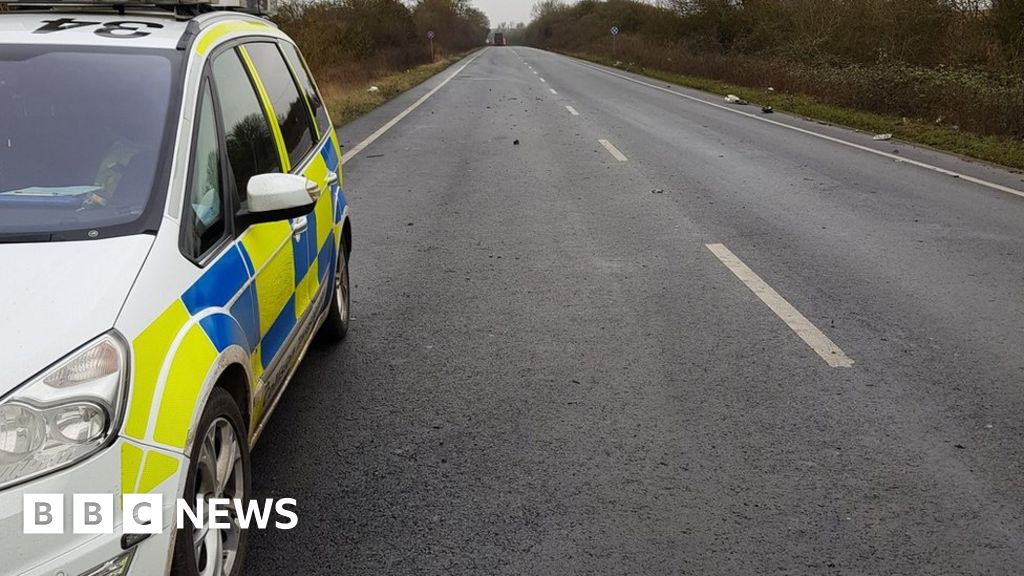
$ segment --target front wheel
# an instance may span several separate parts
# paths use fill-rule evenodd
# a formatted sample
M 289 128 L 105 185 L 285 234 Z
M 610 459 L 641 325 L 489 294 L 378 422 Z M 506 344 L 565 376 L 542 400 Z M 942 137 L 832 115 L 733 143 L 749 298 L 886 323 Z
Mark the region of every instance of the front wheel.
M 320 330 L 321 339 L 335 342 L 343 340 L 347 333 L 349 325 L 350 309 L 350 291 L 348 261 L 348 248 L 343 240 L 339 247 L 339 253 L 327 316 Z
M 214 528 L 210 526 L 208 507 L 203 514 L 204 525 L 199 527 L 188 525 L 181 527 L 176 535 L 172 576 L 236 576 L 243 573 L 248 533 L 240 528 L 234 508 L 234 499 L 240 499 L 243 505 L 248 505 L 251 481 L 249 448 L 241 413 L 233 398 L 225 390 L 218 388 L 212 392 L 202 416 L 191 452 L 190 461 L 184 494 L 190 506 L 195 506 L 199 496 L 206 502 L 213 498 L 231 499 L 229 528 Z

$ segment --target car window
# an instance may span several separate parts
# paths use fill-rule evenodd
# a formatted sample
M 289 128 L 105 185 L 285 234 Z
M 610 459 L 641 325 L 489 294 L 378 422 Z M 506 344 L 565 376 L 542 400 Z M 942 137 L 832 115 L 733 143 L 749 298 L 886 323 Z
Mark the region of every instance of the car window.
M 329 133 L 331 129 L 330 121 L 322 99 L 308 70 L 296 47 L 290 44 L 282 44 L 281 47 L 300 85 L 305 93 L 321 137 Z
M 144 51 L 5 45 L 0 52 L 0 236 L 37 233 L 42 239 L 76 231 L 94 231 L 94 238 L 100 229 L 138 222 L 154 196 L 163 199 L 157 179 L 163 169 L 172 95 L 172 83 L 180 55 L 172 51 Z M 143 229 L 128 226 L 124 233 L 138 233 Z
M 240 208 L 245 210 L 247 185 L 250 178 L 255 175 L 283 171 L 273 133 L 251 80 L 237 52 L 230 50 L 219 55 L 214 61 L 212 70 L 231 169 L 240 203 Z
M 189 204 L 185 211 L 187 218 L 185 232 L 183 236 L 183 252 L 194 258 L 199 258 L 225 236 L 224 200 L 220 142 L 218 134 L 212 94 L 207 84 L 202 93 L 192 157 L 189 185 Z
M 245 48 L 274 110 L 291 164 L 296 166 L 310 150 L 315 141 L 308 109 L 305 99 L 301 95 L 276 43 L 260 42 L 246 44 Z

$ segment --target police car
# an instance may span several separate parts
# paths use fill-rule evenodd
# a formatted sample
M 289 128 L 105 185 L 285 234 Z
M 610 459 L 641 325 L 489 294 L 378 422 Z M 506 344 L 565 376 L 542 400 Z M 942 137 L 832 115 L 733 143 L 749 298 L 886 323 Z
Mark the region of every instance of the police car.
M 0 574 L 78 575 L 242 574 L 248 536 L 233 517 L 228 527 L 175 528 L 175 499 L 250 498 L 250 451 L 314 337 L 340 341 L 349 324 L 348 256 L 352 246 L 349 212 L 342 190 L 339 144 L 322 99 L 296 45 L 267 19 L 210 3 L 92 4 L 79 0 L 70 4 L 0 3 Z M 122 506 L 117 505 L 111 533 L 85 534 L 71 530 L 72 494 L 160 494 L 165 504 L 162 530 L 150 536 L 124 534 Z M 53 534 L 26 534 L 25 495 L 63 495 L 65 524 Z

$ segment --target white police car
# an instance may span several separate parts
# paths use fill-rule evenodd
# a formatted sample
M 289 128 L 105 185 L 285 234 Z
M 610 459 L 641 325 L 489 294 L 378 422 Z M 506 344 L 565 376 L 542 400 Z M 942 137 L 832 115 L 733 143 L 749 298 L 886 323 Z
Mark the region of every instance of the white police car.
M 349 312 L 348 255 L 352 244 L 348 209 L 341 189 L 339 144 L 319 93 L 294 43 L 266 19 L 204 4 L 90 4 L 81 0 L 68 5 L 0 3 L 0 573 L 21 575 L 240 574 L 245 560 L 247 534 L 233 517 L 228 528 L 174 528 L 174 500 L 201 497 L 249 498 L 249 452 L 315 334 L 340 340 L 347 331 Z M 121 496 L 127 494 L 161 494 L 165 507 L 161 532 L 148 537 L 122 534 Z M 112 532 L 86 535 L 72 531 L 73 494 L 110 494 L 117 503 Z M 26 534 L 25 495 L 63 495 L 65 524 L 56 534 Z

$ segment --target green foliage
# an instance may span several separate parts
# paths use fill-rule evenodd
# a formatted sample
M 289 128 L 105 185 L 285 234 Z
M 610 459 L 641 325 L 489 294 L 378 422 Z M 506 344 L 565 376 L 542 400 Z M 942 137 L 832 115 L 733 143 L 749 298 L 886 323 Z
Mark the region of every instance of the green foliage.
M 419 0 L 411 4 L 398 0 L 314 0 L 310 2 L 283 3 L 274 19 L 299 45 L 309 63 L 317 73 L 333 73 L 340 76 L 358 75 L 361 71 L 371 76 L 384 71 L 401 70 L 430 61 L 431 55 L 427 31 L 435 32 L 435 55 L 439 56 L 452 51 L 463 51 L 483 44 L 490 29 L 485 15 L 471 6 L 468 0 Z
M 314 0 L 306 2 L 283 2 L 274 17 L 277 24 L 296 41 L 313 71 L 335 122 L 343 123 L 371 109 L 428 78 L 448 65 L 454 56 L 483 44 L 489 32 L 489 23 L 485 15 L 471 6 L 469 0 Z M 436 35 L 432 44 L 427 37 L 431 30 Z M 379 88 L 373 92 L 366 91 L 371 84 Z
M 425 37 L 428 31 L 433 31 L 436 35 L 436 41 L 449 49 L 459 51 L 482 45 L 490 32 L 490 25 L 486 16 L 481 12 L 471 6 L 469 0 L 420 0 L 413 9 L 413 18 L 420 36 Z
M 1024 59 L 1024 0 L 992 0 L 991 15 L 996 32 L 1004 50 L 1009 58 L 1019 61 Z

